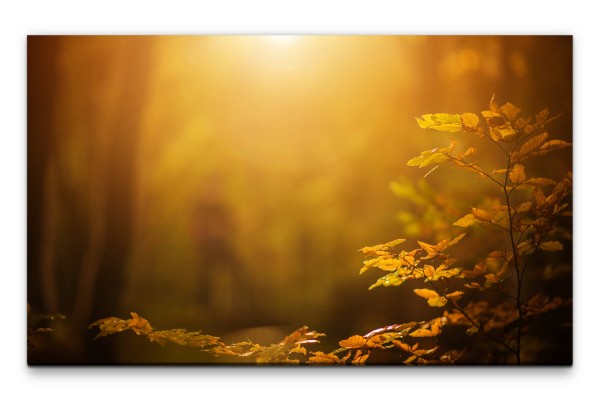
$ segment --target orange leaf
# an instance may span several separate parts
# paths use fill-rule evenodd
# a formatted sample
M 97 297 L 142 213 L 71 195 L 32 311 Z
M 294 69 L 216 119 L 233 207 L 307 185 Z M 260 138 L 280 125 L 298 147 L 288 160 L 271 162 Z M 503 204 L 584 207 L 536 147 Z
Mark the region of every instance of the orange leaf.
M 489 110 L 495 113 L 501 113 L 502 110 L 501 109 L 498 105 L 495 99 L 495 93 L 490 100 L 489 105 Z
M 473 215 L 477 220 L 487 222 L 492 222 L 495 216 L 492 214 L 482 209 L 480 209 L 472 207 L 471 209 Z
M 515 184 L 523 183 L 526 179 L 526 175 L 524 166 L 520 164 L 516 164 L 510 172 L 509 175 L 510 180 Z
M 471 131 L 476 128 L 479 122 L 479 118 L 476 114 L 470 113 L 463 113 L 461 116 L 462 123 L 465 130 Z
M 335 364 L 339 362 L 339 358 L 335 355 L 331 354 L 326 354 L 320 351 L 319 351 L 312 353 L 315 355 L 311 357 L 309 357 L 309 362 L 313 363 L 322 364 Z
M 501 109 L 502 114 L 510 121 L 514 121 L 521 110 L 518 107 L 508 102 L 502 106 Z
M 397 347 L 407 352 L 411 352 L 411 346 L 398 340 L 393 340 L 392 343 Z
M 532 138 L 525 142 L 516 153 L 515 161 L 526 156 L 530 153 L 538 149 L 544 142 L 548 138 L 548 134 L 549 133 L 545 132 Z
M 339 343 L 340 347 L 349 349 L 360 348 L 364 346 L 366 342 L 366 339 L 359 335 L 356 335 L 352 336 L 347 339 L 339 341 Z
M 368 351 L 364 353 L 360 350 L 359 349 L 356 353 L 352 362 L 352 364 L 357 365 L 364 364 L 369 356 L 370 354 L 370 352 Z
M 439 297 L 439 294 L 435 291 L 427 289 L 414 289 L 415 294 L 416 294 L 421 297 L 427 299 Z

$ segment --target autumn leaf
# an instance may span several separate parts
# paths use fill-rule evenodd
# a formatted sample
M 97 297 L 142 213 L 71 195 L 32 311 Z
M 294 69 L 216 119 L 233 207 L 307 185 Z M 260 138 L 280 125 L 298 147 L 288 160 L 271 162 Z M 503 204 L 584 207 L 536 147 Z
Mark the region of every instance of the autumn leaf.
M 568 142 L 561 140 L 550 140 L 542 145 L 539 150 L 546 151 L 560 149 L 572 146 L 572 144 Z
M 290 350 L 289 353 L 301 353 L 305 355 L 306 355 L 306 348 L 302 347 L 301 345 L 297 345 L 297 346 Z
M 415 294 L 423 298 L 428 299 L 432 298 L 439 297 L 439 294 L 435 291 L 428 289 L 414 289 Z
M 404 283 L 408 278 L 408 277 L 401 275 L 400 276 L 401 272 L 394 272 L 380 278 L 372 285 L 367 290 L 371 290 L 380 286 L 388 287 L 391 286 L 398 286 Z
M 546 178 L 537 177 L 535 178 L 531 178 L 525 181 L 524 184 L 531 186 L 547 186 L 554 185 L 558 184 L 554 180 Z
M 411 352 L 411 346 L 398 340 L 393 340 L 392 343 L 397 347 L 407 352 Z
M 424 275 L 427 277 L 433 276 L 435 273 L 435 269 L 434 267 L 430 265 L 426 265 L 423 270 Z
M 545 132 L 532 138 L 523 143 L 523 145 L 510 157 L 516 161 L 522 159 L 526 157 L 531 153 L 536 150 L 545 142 L 548 137 L 548 133 Z
M 545 251 L 558 251 L 563 250 L 563 245 L 558 241 L 545 241 L 547 242 L 542 242 L 540 245 L 540 249 L 541 249 Z
M 472 214 L 474 218 L 480 221 L 491 223 L 494 219 L 494 215 L 482 209 L 472 207 L 471 210 L 472 210 Z
M 521 110 L 517 107 L 511 103 L 507 102 L 501 108 L 501 113 L 510 121 L 515 121 L 516 118 L 518 114 Z
M 339 343 L 340 347 L 350 349 L 359 348 L 363 347 L 366 343 L 366 339 L 359 335 L 356 335 L 352 336 L 347 339 L 339 341 Z
M 445 295 L 446 298 L 450 300 L 455 301 L 459 300 L 464 294 L 464 292 L 462 291 L 455 291 L 453 292 Z
M 461 116 L 462 123 L 463 127 L 462 128 L 466 131 L 477 131 L 477 126 L 479 122 L 479 118 L 476 114 L 472 113 L 463 113 Z
M 414 158 L 410 159 L 407 163 L 408 166 L 417 166 L 420 168 L 422 168 L 432 164 L 438 164 L 449 160 L 449 156 L 442 152 L 438 152 L 438 149 L 434 149 L 428 151 L 422 152 L 422 154 Z
M 493 95 L 489 102 L 489 110 L 495 113 L 501 113 L 502 110 L 501 109 L 498 105 L 495 99 L 495 94 L 493 94 Z
M 479 331 L 478 327 L 474 326 L 471 326 L 470 328 L 466 330 L 466 334 L 470 336 L 471 336 L 478 333 Z
M 413 355 L 420 357 L 427 355 L 433 354 L 439 348 L 437 345 L 436 347 L 426 350 L 425 349 L 415 350 L 413 353 Z
M 411 356 L 407 358 L 407 359 L 402 362 L 405 364 L 409 364 L 414 361 L 414 360 L 418 358 L 417 357 L 416 355 L 411 355 Z
M 530 239 L 522 242 L 517 246 L 517 248 L 519 255 L 525 255 L 530 254 L 534 249 Z
M 368 358 L 370 354 L 370 351 L 363 352 L 362 350 L 357 350 L 355 355 L 352 361 L 352 364 L 357 365 L 361 365 L 365 363 Z
M 536 187 L 532 192 L 532 196 L 534 200 L 534 202 L 537 208 L 541 208 L 546 202 L 546 198 L 543 192 Z
M 373 246 L 364 247 L 358 250 L 366 255 L 381 255 L 377 252 L 384 251 L 386 255 L 390 249 L 406 241 L 404 239 L 397 239 L 386 243 Z
M 319 351 L 315 351 L 317 352 L 313 352 L 313 356 L 309 357 L 308 361 L 309 363 L 322 364 L 336 364 L 340 362 L 339 358 L 336 355 L 332 354 L 324 354 L 326 353 Z
M 526 179 L 526 175 L 524 166 L 520 164 L 516 164 L 510 172 L 509 175 L 510 180 L 515 184 L 519 184 L 525 181 Z
M 153 331 L 153 330 L 148 321 L 140 316 L 134 312 L 130 312 L 132 319 L 130 319 L 128 323 L 128 327 L 134 331 L 138 335 L 144 334 L 144 335 L 149 333 Z
M 452 132 L 456 132 L 461 130 L 462 126 L 462 122 L 461 115 L 457 114 L 438 113 L 434 114 L 427 114 L 423 115 L 419 118 L 415 118 L 419 126 L 424 129 L 428 129 L 429 128 L 441 131 Z
M 442 307 L 446 305 L 447 303 L 447 299 L 443 297 L 437 297 L 433 298 L 429 298 L 427 301 L 428 305 L 432 307 Z
M 473 214 L 468 214 L 463 217 L 457 221 L 453 223 L 453 225 L 461 227 L 468 227 L 476 223 L 477 223 L 477 218 L 476 220 Z
M 427 324 L 423 325 L 423 327 L 414 331 L 409 334 L 409 336 L 414 337 L 433 337 L 438 336 L 441 332 L 442 322 L 441 318 L 437 318 L 431 322 Z

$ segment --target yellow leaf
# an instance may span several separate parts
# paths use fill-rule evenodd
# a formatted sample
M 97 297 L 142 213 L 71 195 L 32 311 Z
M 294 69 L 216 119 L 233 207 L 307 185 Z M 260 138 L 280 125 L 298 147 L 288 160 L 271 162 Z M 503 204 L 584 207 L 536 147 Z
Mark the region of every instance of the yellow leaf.
M 443 248 L 443 250 L 447 248 L 456 244 L 466 236 L 466 233 L 461 233 L 463 234 L 460 234 L 456 237 L 447 243 Z M 440 245 L 444 243 L 444 241 L 443 240 L 440 244 Z
M 132 319 L 130 319 L 128 323 L 128 327 L 132 329 L 137 335 L 143 334 L 147 334 L 153 331 L 153 329 L 147 320 L 141 317 L 135 312 L 130 312 Z
M 516 164 L 510 172 L 509 175 L 510 180 L 515 184 L 519 184 L 525 181 L 526 179 L 526 175 L 524 166 L 520 164 Z
M 489 106 L 489 110 L 495 113 L 501 113 L 501 109 L 498 105 L 495 99 L 495 95 L 494 93 L 491 99 L 490 98 Z
M 373 246 L 364 247 L 359 250 L 359 251 L 364 253 L 366 255 L 371 255 L 382 256 L 377 252 L 383 251 L 387 251 L 396 246 L 404 242 L 406 240 L 404 239 L 397 239 L 386 243 Z
M 546 178 L 530 178 L 524 182 L 525 184 L 533 186 L 545 186 L 554 185 L 558 184 L 554 180 Z
M 431 276 L 435 273 L 435 269 L 434 267 L 430 265 L 426 265 L 423 270 L 424 270 L 424 275 L 427 277 Z
M 418 350 L 414 352 L 414 355 L 418 356 L 422 356 L 431 354 L 435 352 L 439 347 L 437 346 L 433 348 L 428 350 Z
M 446 305 L 447 303 L 447 299 L 443 297 L 437 297 L 433 298 L 429 298 L 427 301 L 428 305 L 432 307 L 442 307 Z
M 342 363 L 342 364 L 346 362 L 350 357 L 352 352 L 350 351 L 348 351 L 348 352 L 344 357 L 340 359 L 340 363 Z M 360 352 L 359 350 L 358 352 Z
M 290 349 L 290 353 L 301 353 L 305 355 L 306 355 L 306 348 L 305 348 L 300 345 L 298 345 L 291 350 Z
M 541 208 L 546 202 L 546 198 L 543 192 L 536 187 L 532 192 L 532 194 L 536 207 Z
M 461 227 L 468 227 L 478 222 L 477 221 L 474 217 L 473 214 L 468 214 L 463 217 L 457 221 L 453 223 L 453 225 Z
M 529 254 L 534 251 L 532 250 L 534 249 L 532 243 L 531 245 L 531 240 L 527 240 L 520 243 L 517 247 L 517 249 L 519 253 L 519 255 L 525 255 Z
M 520 117 L 522 118 L 518 118 L 515 123 L 516 127 L 520 129 L 524 127 L 531 121 L 531 117 L 524 118 Z
M 508 102 L 502 106 L 501 109 L 502 114 L 509 120 L 514 122 L 518 114 L 521 110 L 518 107 Z
M 352 336 L 347 339 L 339 341 L 339 343 L 340 347 L 349 349 L 360 348 L 364 346 L 366 342 L 366 339 L 359 335 L 356 335 Z
M 497 141 L 512 142 L 517 138 L 517 133 L 510 124 L 504 124 L 499 126 L 490 128 L 493 135 L 493 139 Z
M 352 364 L 357 365 L 364 364 L 369 356 L 370 355 L 370 351 L 364 352 L 360 350 L 358 350 L 355 355 L 352 361 Z
M 437 114 L 427 114 L 423 115 L 419 118 L 415 118 L 419 126 L 424 129 L 430 128 L 441 131 L 452 132 L 456 132 L 462 129 L 462 122 L 460 114 L 435 113 Z
M 542 242 L 540 245 L 540 249 L 547 251 L 558 251 L 563 250 L 563 245 L 558 241 L 545 241 L 547 242 Z
M 411 355 L 411 356 L 407 358 L 407 359 L 402 362 L 405 364 L 409 364 L 414 361 L 417 357 L 416 355 Z
M 469 147 L 462 156 L 464 158 L 472 154 L 476 153 L 477 149 L 473 147 Z
M 428 299 L 439 297 L 439 294 L 435 291 L 428 289 L 414 289 L 415 294 L 423 298 Z
M 476 114 L 472 113 L 463 113 L 461 116 L 463 127 L 464 129 L 469 131 L 476 130 L 477 126 L 479 122 L 479 118 Z
M 446 294 L 446 298 L 450 299 L 451 300 L 456 301 L 461 298 L 464 294 L 464 292 L 462 291 L 455 291 L 449 294 Z
M 471 209 L 473 214 L 474 218 L 480 221 L 487 222 L 492 222 L 494 218 L 494 215 L 482 209 L 480 209 L 472 207 Z
M 548 132 L 543 133 L 531 138 L 523 144 L 513 157 L 514 160 L 518 160 L 524 158 L 532 152 L 538 149 L 544 142 L 548 137 Z
M 549 115 L 549 110 L 550 109 L 546 108 L 542 110 L 536 115 L 536 124 L 540 124 L 547 120 L 547 119 Z
M 418 338 L 421 337 L 435 337 L 436 335 L 431 330 L 425 329 L 417 329 L 409 334 L 409 336 Z
M 409 336 L 414 337 L 435 337 L 441 333 L 441 329 L 442 323 L 441 318 L 436 318 L 436 319 L 424 325 L 423 328 L 418 329 L 410 333 Z
M 539 150 L 548 150 L 546 151 L 564 148 L 571 146 L 572 144 L 568 142 L 561 140 L 550 140 L 542 145 Z
M 392 343 L 397 347 L 407 352 L 411 352 L 411 346 L 398 340 L 393 340 Z
M 524 212 L 531 210 L 532 202 L 525 202 L 516 206 L 515 211 L 515 213 Z
M 313 353 L 314 356 L 308 358 L 310 363 L 323 364 L 335 364 L 339 362 L 339 358 L 335 355 L 331 354 L 326 354 L 320 351 L 318 351 Z
M 470 336 L 474 334 L 478 333 L 479 329 L 475 326 L 471 326 L 468 330 L 467 328 L 466 334 Z
M 434 254 L 437 253 L 436 247 L 435 246 L 421 241 L 417 241 L 417 242 L 421 247 L 424 250 L 430 254 Z

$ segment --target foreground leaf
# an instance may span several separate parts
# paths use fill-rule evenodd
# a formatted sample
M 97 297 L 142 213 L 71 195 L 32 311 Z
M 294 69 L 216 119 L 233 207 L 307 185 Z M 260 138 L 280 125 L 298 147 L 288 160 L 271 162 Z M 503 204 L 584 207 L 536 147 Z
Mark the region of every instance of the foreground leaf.
M 437 114 L 427 114 L 423 115 L 419 118 L 416 118 L 418 124 L 421 128 L 426 129 L 430 128 L 441 131 L 452 132 L 456 132 L 461 130 L 463 121 L 460 114 L 435 113 Z

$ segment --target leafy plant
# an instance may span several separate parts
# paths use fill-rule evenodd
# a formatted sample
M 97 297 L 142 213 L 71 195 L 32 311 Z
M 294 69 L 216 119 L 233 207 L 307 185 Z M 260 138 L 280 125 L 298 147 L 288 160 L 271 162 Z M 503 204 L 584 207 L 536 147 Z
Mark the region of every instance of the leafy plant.
M 494 144 L 504 161 L 504 165 L 490 171 L 480 166 L 474 157 L 478 150 L 474 146 L 458 152 L 456 140 L 452 140 L 448 147 L 427 150 L 408 161 L 407 165 L 421 168 L 430 167 L 427 176 L 443 164 L 450 164 L 491 182 L 498 188 L 498 195 L 488 200 L 488 208 L 471 206 L 471 212 L 454 222 L 454 226 L 465 228 L 475 225 L 485 225 L 491 230 L 499 230 L 504 236 L 506 247 L 486 250 L 471 268 L 457 267 L 457 259 L 451 257 L 447 250 L 465 238 L 466 233 L 444 239 L 434 245 L 417 240 L 418 247 L 411 250 L 394 250 L 405 241 L 401 239 L 360 249 L 369 258 L 364 262 L 361 273 L 375 267 L 387 273 L 369 288 L 398 286 L 409 280 L 421 282 L 426 287 L 413 290 L 415 294 L 425 300 L 432 308 L 446 308 L 439 318 L 440 328 L 445 325 L 465 326 L 467 335 L 476 334 L 506 360 L 507 353 L 514 356 L 514 363 L 521 364 L 523 335 L 532 319 L 559 307 L 570 304 L 570 299 L 553 298 L 539 293 L 525 299 L 524 292 L 528 269 L 542 267 L 534 265 L 539 252 L 563 252 L 563 241 L 570 238 L 570 230 L 560 225 L 561 218 L 570 216 L 569 202 L 572 184 L 572 172 L 567 172 L 559 179 L 528 176 L 524 163 L 535 157 L 546 156 L 549 152 L 572 146 L 567 141 L 549 138 L 549 134 L 542 129 L 557 116 L 550 117 L 548 109 L 544 109 L 534 117 L 519 117 L 520 109 L 509 102 L 500 107 L 492 96 L 488 110 L 481 112 L 483 121 L 474 113 L 452 114 L 428 114 L 416 119 L 421 128 L 442 131 L 471 133 Z M 460 303 L 467 291 L 498 294 L 500 296 Z M 438 336 L 442 330 L 430 331 L 432 336 Z M 417 356 L 417 362 L 425 363 L 423 356 Z M 478 294 L 470 294 L 469 299 L 476 299 Z
M 131 312 L 131 318 L 126 320 L 114 317 L 101 319 L 91 324 L 89 329 L 96 327 L 100 330 L 94 339 L 129 330 L 140 336 L 145 336 L 150 342 L 157 343 L 162 346 L 171 343 L 183 346 L 196 347 L 217 357 L 222 356 L 235 356 L 250 361 L 252 357 L 257 364 L 299 364 L 299 359 L 293 359 L 292 354 L 306 354 L 305 344 L 318 343 L 318 338 L 325 335 L 324 334 L 309 330 L 305 325 L 287 336 L 280 342 L 267 346 L 262 346 L 249 341 L 240 342 L 228 345 L 221 341 L 219 337 L 203 334 L 199 331 L 190 332 L 184 329 L 176 329 L 157 331 L 150 325 L 149 321 L 141 317 L 136 312 Z
M 302 327 L 276 344 L 262 346 L 249 341 L 226 345 L 217 337 L 179 329 L 156 332 L 146 320 L 133 313 L 129 321 L 116 318 L 101 319 L 90 326 L 100 328 L 99 337 L 128 330 L 162 345 L 169 343 L 197 347 L 216 356 L 226 355 L 252 359 L 257 363 L 290 364 L 365 364 L 373 351 L 396 352 L 405 364 L 453 364 L 475 347 L 477 353 L 486 347 L 490 360 L 519 364 L 523 362 L 523 337 L 535 320 L 556 309 L 570 305 L 571 300 L 537 292 L 526 294 L 526 284 L 530 284 L 531 270 L 537 270 L 540 276 L 551 276 L 539 257 L 542 252 L 563 253 L 565 241 L 570 240 L 570 230 L 565 221 L 571 214 L 569 203 L 572 185 L 572 172 L 567 172 L 560 178 L 538 177 L 525 168 L 525 164 L 535 157 L 544 157 L 552 151 L 568 148 L 571 144 L 563 140 L 551 139 L 544 128 L 556 118 L 546 108 L 533 117 L 520 117 L 521 110 L 509 102 L 500 107 L 493 96 L 487 110 L 481 112 L 483 119 L 474 113 L 452 114 L 427 114 L 416 119 L 420 127 L 444 132 L 473 134 L 493 145 L 503 164 L 492 170 L 482 167 L 474 157 L 479 151 L 473 146 L 459 152 L 455 139 L 446 147 L 427 150 L 407 162 L 408 166 L 428 168 L 427 176 L 444 164 L 449 164 L 491 182 L 498 191 L 482 205 L 473 205 L 469 213 L 454 221 L 453 226 L 441 225 L 437 234 L 442 239 L 433 245 L 420 240 L 411 250 L 397 249 L 407 240 L 401 239 L 359 249 L 367 257 L 359 274 L 377 268 L 386 273 L 370 286 L 369 291 L 378 287 L 397 287 L 408 281 L 416 282 L 418 287 L 413 289 L 414 294 L 431 308 L 440 310 L 440 315 L 428 320 L 391 325 L 339 341 L 339 348 L 331 352 L 313 351 L 308 355 L 305 345 L 317 343 L 322 334 Z M 472 251 L 462 264 L 449 251 L 464 240 L 467 232 L 452 234 L 452 230 L 466 229 L 477 225 L 482 226 L 482 233 L 494 238 L 495 248 Z M 460 349 L 446 346 L 441 339 L 444 329 L 451 326 L 462 328 L 465 338 Z M 452 208 L 437 204 L 432 210 L 437 218 L 446 218 Z M 391 188 L 404 196 L 415 189 L 395 183 Z M 418 206 L 426 206 L 430 197 L 419 197 Z M 569 269 L 560 268 L 557 273 L 570 273 Z M 468 336 L 476 336 L 476 341 L 470 341 Z

